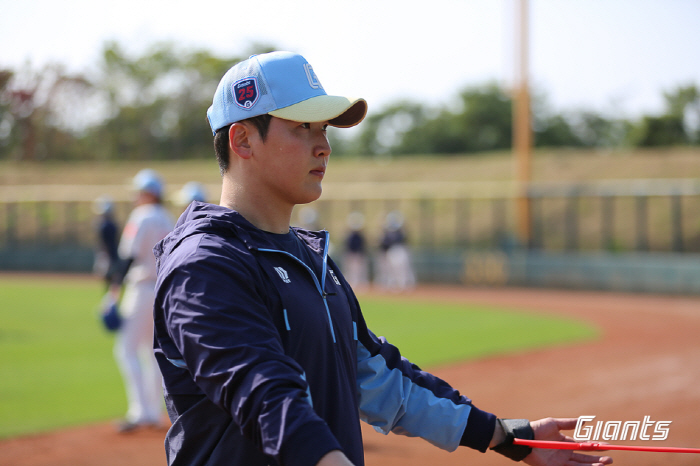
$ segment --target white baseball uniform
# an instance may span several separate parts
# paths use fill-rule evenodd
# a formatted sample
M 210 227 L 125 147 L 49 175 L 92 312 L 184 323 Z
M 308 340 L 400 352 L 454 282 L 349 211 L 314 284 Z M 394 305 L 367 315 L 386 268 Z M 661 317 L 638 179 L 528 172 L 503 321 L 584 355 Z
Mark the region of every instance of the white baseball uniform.
M 125 383 L 128 405 L 126 421 L 135 424 L 159 424 L 164 411 L 161 376 L 153 354 L 153 305 L 155 297 L 154 292 L 156 280 L 156 264 L 152 248 L 172 230 L 174 224 L 171 214 L 160 204 L 143 204 L 133 210 L 125 226 L 119 245 L 119 256 L 123 259 L 133 259 L 124 281 L 124 294 L 120 305 L 120 309 L 124 322 L 116 338 L 114 353 Z

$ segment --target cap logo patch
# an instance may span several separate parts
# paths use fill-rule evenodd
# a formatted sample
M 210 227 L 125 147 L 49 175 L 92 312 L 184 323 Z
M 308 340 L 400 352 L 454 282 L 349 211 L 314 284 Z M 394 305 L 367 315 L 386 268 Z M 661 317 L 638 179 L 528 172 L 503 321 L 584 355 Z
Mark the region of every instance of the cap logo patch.
M 232 90 L 237 105 L 242 108 L 247 110 L 252 108 L 257 101 L 259 96 L 257 79 L 254 77 L 248 77 L 235 82 L 232 86 Z
M 311 65 L 306 62 L 303 66 L 310 86 L 314 89 L 322 89 L 320 82 Z

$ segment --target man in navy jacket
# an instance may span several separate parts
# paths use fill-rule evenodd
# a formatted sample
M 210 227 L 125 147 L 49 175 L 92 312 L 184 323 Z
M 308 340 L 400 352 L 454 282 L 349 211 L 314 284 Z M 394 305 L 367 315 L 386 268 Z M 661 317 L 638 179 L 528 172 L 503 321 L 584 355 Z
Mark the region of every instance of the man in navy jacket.
M 155 308 L 155 353 L 164 378 L 166 403 L 172 423 L 165 442 L 169 465 L 363 465 L 360 419 L 381 431 L 421 437 L 443 449 L 453 450 L 462 445 L 484 451 L 491 447 L 509 457 L 535 465 L 562 465 L 571 460 L 586 464 L 609 464 L 611 459 L 559 451 L 533 450 L 512 444 L 513 437 L 563 440 L 560 429 L 573 429 L 576 419 L 535 421 L 498 419 L 492 414 L 479 409 L 447 383 L 411 364 L 385 339 L 375 336 L 367 327 L 355 295 L 328 253 L 328 233 L 289 228 L 293 206 L 317 200 L 331 150 L 326 135 L 326 126 L 349 127 L 358 124 L 367 113 L 365 100 L 327 95 L 312 68 L 302 56 L 287 52 L 276 52 L 251 57 L 230 69 L 220 83 L 208 113 L 223 182 L 220 206 L 194 202 L 185 210 L 172 233 L 154 248 L 159 265 Z

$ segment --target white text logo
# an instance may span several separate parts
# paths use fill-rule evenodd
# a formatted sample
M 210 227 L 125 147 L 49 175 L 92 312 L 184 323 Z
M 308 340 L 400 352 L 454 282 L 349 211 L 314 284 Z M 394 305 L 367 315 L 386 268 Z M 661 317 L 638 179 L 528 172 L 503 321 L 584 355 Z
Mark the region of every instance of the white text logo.
M 628 440 L 666 440 L 669 432 L 669 427 L 672 421 L 651 421 L 649 416 L 644 416 L 644 421 L 596 421 L 595 424 L 585 425 L 583 424 L 594 420 L 596 416 L 579 416 L 573 438 L 577 441 L 592 441 L 603 440 L 607 441 Z
M 329 272 L 333 279 L 335 283 L 335 284 L 340 285 L 340 283 L 333 270 L 331 269 L 329 269 Z
M 290 283 L 291 281 L 286 270 L 281 267 L 274 267 L 275 270 L 283 281 L 284 282 L 286 283 Z
M 321 85 L 319 80 L 312 67 L 309 63 L 304 64 L 304 68 L 308 81 L 310 85 L 313 89 L 322 89 L 322 85 Z

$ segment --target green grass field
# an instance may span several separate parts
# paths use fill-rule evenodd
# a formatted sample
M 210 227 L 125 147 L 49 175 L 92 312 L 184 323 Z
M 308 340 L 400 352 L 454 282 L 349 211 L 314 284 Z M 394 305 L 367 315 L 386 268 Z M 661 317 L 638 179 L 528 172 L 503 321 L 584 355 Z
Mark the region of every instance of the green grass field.
M 102 283 L 96 280 L 12 278 L 4 275 L 0 280 L 0 364 L 2 374 L 0 381 L 0 436 L 5 436 L 40 431 L 115 417 L 125 410 L 125 398 L 119 373 L 111 353 L 113 336 L 103 330 L 97 316 L 97 306 L 102 296 Z
M 70 426 L 118 418 L 125 412 L 126 404 L 122 382 L 112 355 L 113 336 L 102 328 L 97 316 L 97 307 L 102 294 L 101 282 L 95 279 L 32 277 L 17 277 L 5 275 L 0 278 L 0 438 L 44 431 Z M 423 368 L 455 361 L 564 343 L 597 337 L 596 329 L 580 322 L 539 315 L 485 307 L 422 302 L 396 296 L 388 298 L 360 297 L 366 319 L 373 330 L 401 348 L 404 355 Z
M 487 306 L 435 303 L 397 296 L 385 298 L 374 297 L 361 300 L 365 320 L 374 333 L 385 337 L 391 343 L 401 349 L 402 355 L 421 367 L 432 367 L 460 361 L 539 348 L 597 338 L 598 334 L 596 329 L 587 324 L 569 319 Z

